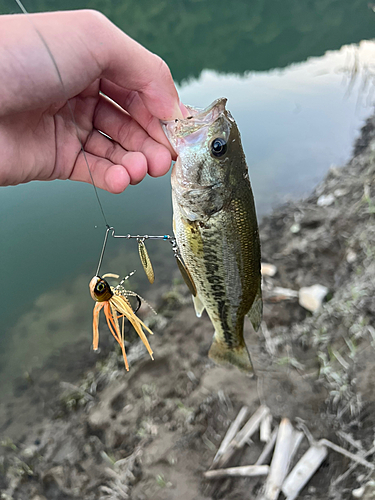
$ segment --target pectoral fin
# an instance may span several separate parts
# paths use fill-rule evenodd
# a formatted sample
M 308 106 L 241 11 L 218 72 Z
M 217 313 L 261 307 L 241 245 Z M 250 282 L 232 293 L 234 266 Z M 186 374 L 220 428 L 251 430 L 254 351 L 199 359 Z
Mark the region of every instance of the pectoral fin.
M 205 308 L 198 295 L 194 296 L 192 296 L 193 301 L 196 314 L 197 317 L 200 318 Z
M 234 365 L 240 369 L 240 370 L 248 373 L 253 371 L 253 369 L 250 358 L 249 353 L 245 344 L 241 346 L 229 348 L 225 343 L 220 341 L 215 334 L 213 340 L 211 347 L 208 354 L 209 358 L 215 362 L 219 364 L 229 364 Z
M 259 284 L 259 288 L 256 295 L 253 303 L 252 306 L 247 314 L 247 315 L 250 319 L 255 331 L 258 331 L 259 328 L 262 320 L 263 306 L 261 286 Z
M 182 258 L 178 247 L 176 243 L 174 243 L 173 249 L 175 258 L 179 269 L 183 278 L 183 279 L 188 287 L 193 296 L 197 296 L 197 290 L 193 279 L 188 268 L 186 266 Z

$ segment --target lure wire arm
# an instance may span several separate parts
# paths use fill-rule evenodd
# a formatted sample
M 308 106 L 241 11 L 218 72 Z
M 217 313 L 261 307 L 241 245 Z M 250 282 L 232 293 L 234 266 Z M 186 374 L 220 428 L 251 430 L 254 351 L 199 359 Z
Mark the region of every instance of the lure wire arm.
M 125 235 L 117 235 L 115 232 L 115 228 L 106 224 L 106 230 L 105 234 L 102 248 L 96 272 L 96 276 L 100 276 L 99 274 L 105 251 L 108 239 L 109 233 L 114 238 L 133 239 L 137 239 L 138 241 L 142 241 L 150 239 L 157 240 L 170 241 L 172 244 L 172 248 L 175 256 L 179 254 L 179 252 L 176 241 L 174 237 L 169 235 L 133 235 L 129 234 Z
M 100 276 L 99 274 L 106 247 L 108 238 L 109 232 L 113 228 L 108 225 L 106 225 L 106 230 L 103 244 L 99 260 L 96 273 L 96 276 Z
M 175 237 L 168 235 L 159 236 L 147 235 L 115 235 L 115 228 L 107 225 L 102 249 L 97 269 L 96 276 L 99 276 L 100 269 L 106 248 L 109 233 L 111 232 L 111 236 L 115 238 L 136 239 L 140 243 L 147 239 L 169 241 L 172 245 L 172 250 L 180 271 L 185 282 L 193 296 L 197 296 L 197 289 L 189 270 L 186 266 L 182 257 Z M 149 272 L 142 260 L 142 256 L 140 253 L 142 264 L 151 284 L 154 280 L 154 276 L 151 263 L 150 263 L 152 274 L 152 280 L 150 279 Z M 136 294 L 137 300 L 141 299 Z M 120 284 L 121 285 L 126 278 L 123 279 Z M 140 305 L 139 303 L 136 312 Z M 148 255 L 147 257 L 149 261 Z
M 161 236 L 153 235 L 129 235 L 131 234 L 123 235 L 119 235 L 115 234 L 115 228 L 111 227 L 106 230 L 109 231 L 110 229 L 112 237 L 117 238 L 134 239 L 141 240 L 145 240 L 150 239 L 159 240 L 170 241 L 175 239 L 175 238 L 169 235 L 159 235 Z

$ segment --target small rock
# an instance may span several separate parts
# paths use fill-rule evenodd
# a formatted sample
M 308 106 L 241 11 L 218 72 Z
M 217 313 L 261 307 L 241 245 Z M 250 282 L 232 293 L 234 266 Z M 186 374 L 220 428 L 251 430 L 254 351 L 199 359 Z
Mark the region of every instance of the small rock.
M 370 480 L 364 485 L 364 489 L 363 500 L 373 500 L 375 497 L 375 482 L 374 480 Z
M 274 287 L 270 293 L 270 296 L 276 299 L 276 301 L 285 300 L 289 299 L 296 298 L 299 296 L 299 292 L 297 291 L 281 287 Z
M 33 458 L 37 453 L 39 447 L 36 445 L 32 445 L 26 448 L 21 452 L 21 456 L 27 459 Z
M 344 196 L 349 193 L 348 192 L 346 189 L 336 189 L 334 192 L 334 196 L 337 198 Z
M 298 233 L 301 229 L 301 227 L 299 223 L 295 223 L 290 227 L 290 231 L 294 234 Z
M 64 467 L 60 465 L 61 466 L 55 466 L 50 469 L 44 474 L 42 479 L 44 487 L 51 487 L 61 490 L 64 494 L 65 490 L 65 484 L 68 478 L 66 476 L 64 472 Z
M 103 430 L 107 429 L 110 425 L 110 414 L 109 407 L 103 403 L 99 403 L 91 412 L 88 417 L 88 423 L 91 429 L 95 431 L 99 430 Z
M 335 196 L 331 193 L 327 195 L 322 195 L 318 198 L 317 203 L 317 205 L 321 207 L 325 207 L 329 206 L 333 204 L 335 200 Z
M 312 312 L 317 311 L 321 307 L 323 300 L 327 294 L 329 290 L 328 288 L 319 284 L 317 284 L 310 287 L 302 287 L 299 291 L 299 304 L 306 309 Z
M 337 165 L 332 164 L 329 169 L 329 172 L 332 176 L 337 177 L 340 175 L 341 171 L 341 169 L 336 166 Z
M 355 498 L 362 498 L 365 491 L 365 487 L 363 486 L 354 490 L 352 490 L 352 496 Z
M 276 274 L 277 270 L 277 268 L 275 265 L 267 263 L 261 263 L 261 274 L 264 276 L 272 277 Z
M 346 256 L 346 259 L 349 264 L 351 264 L 357 260 L 357 254 L 353 250 L 349 249 Z

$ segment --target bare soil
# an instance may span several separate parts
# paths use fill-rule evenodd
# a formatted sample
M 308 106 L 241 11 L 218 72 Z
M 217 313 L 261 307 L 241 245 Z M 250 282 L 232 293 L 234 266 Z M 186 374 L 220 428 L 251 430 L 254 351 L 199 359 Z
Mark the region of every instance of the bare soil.
M 262 402 L 269 406 L 276 422 L 288 416 L 295 426 L 302 421 L 316 439 L 325 437 L 353 452 L 370 449 L 374 443 L 375 363 L 375 118 L 365 125 L 348 166 L 333 169 L 308 199 L 284 205 L 263 221 L 261 226 L 262 260 L 277 265 L 277 275 L 264 278 L 264 322 L 258 334 L 253 332 L 249 322 L 245 324 L 245 334 L 257 377 L 251 378 L 234 368 L 216 366 L 206 357 L 214 330 L 207 316 L 196 318 L 189 294 L 180 279 L 172 288 L 153 292 L 159 316 L 148 319 L 155 334 L 150 340 L 156 359 L 151 361 L 139 341 L 128 345 L 130 372 L 125 373 L 120 354 L 110 340 L 103 344 L 99 358 L 88 351 L 82 359 L 83 346 L 72 346 L 71 352 L 52 358 L 47 366 L 18 381 L 13 402 L 4 408 L 1 415 L 0 486 L 3 499 L 26 500 L 85 500 L 114 499 L 152 500 L 255 499 L 262 485 L 260 478 L 238 478 L 209 482 L 201 474 L 208 469 L 229 425 L 244 404 L 254 412 Z M 371 498 L 368 470 L 358 465 L 347 478 L 336 481 L 351 465 L 347 458 L 332 452 L 300 495 L 300 499 L 352 499 L 352 490 L 366 484 L 365 500 Z M 275 291 L 275 286 L 297 290 L 318 283 L 331 290 L 321 309 L 313 315 L 300 306 L 297 298 L 287 299 Z M 242 454 L 235 457 L 234 465 L 254 463 L 263 447 L 256 437 Z M 335 196 L 330 206 L 320 206 L 321 195 Z M 358 445 L 351 445 L 340 436 L 339 430 L 350 436 Z M 305 440 L 298 456 L 305 452 L 309 444 Z

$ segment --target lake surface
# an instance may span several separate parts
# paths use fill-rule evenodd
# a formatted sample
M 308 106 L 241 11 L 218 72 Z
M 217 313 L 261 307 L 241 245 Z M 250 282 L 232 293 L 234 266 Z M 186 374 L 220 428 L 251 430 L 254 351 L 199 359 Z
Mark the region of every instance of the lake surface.
M 241 131 L 259 217 L 287 199 L 305 196 L 320 181 L 331 165 L 343 165 L 350 156 L 353 143 L 365 119 L 373 111 L 373 83 L 375 44 L 369 40 L 375 37 L 375 14 L 366 1 L 350 0 L 301 2 L 297 0 L 278 2 L 271 0 L 238 1 L 144 0 L 113 2 L 99 0 L 87 2 L 30 1 L 24 4 L 30 12 L 74 8 L 94 8 L 102 11 L 121 28 L 167 61 L 176 81 L 182 101 L 202 108 L 218 97 L 225 96 Z M 90 350 L 92 306 L 87 286 L 96 269 L 105 229 L 92 186 L 68 181 L 36 182 L 14 187 L 0 188 L 1 231 L 0 250 L 0 271 L 6 291 L 1 297 L 0 366 L 0 382 L 2 394 L 11 389 L 14 378 L 43 364 L 48 356 L 63 351 L 64 345 L 86 338 Z M 108 221 L 118 233 L 157 234 L 171 233 L 170 179 L 167 175 L 161 179 L 149 179 L 117 196 L 99 191 Z M 136 268 L 138 272 L 128 285 L 147 297 L 149 289 L 138 259 L 136 241 L 110 240 L 102 271 L 124 275 Z M 168 243 L 150 242 L 148 249 L 155 266 L 157 280 L 153 287 L 170 281 L 176 266 Z M 18 12 L 16 4 L 9 0 L 0 0 L 0 13 Z

